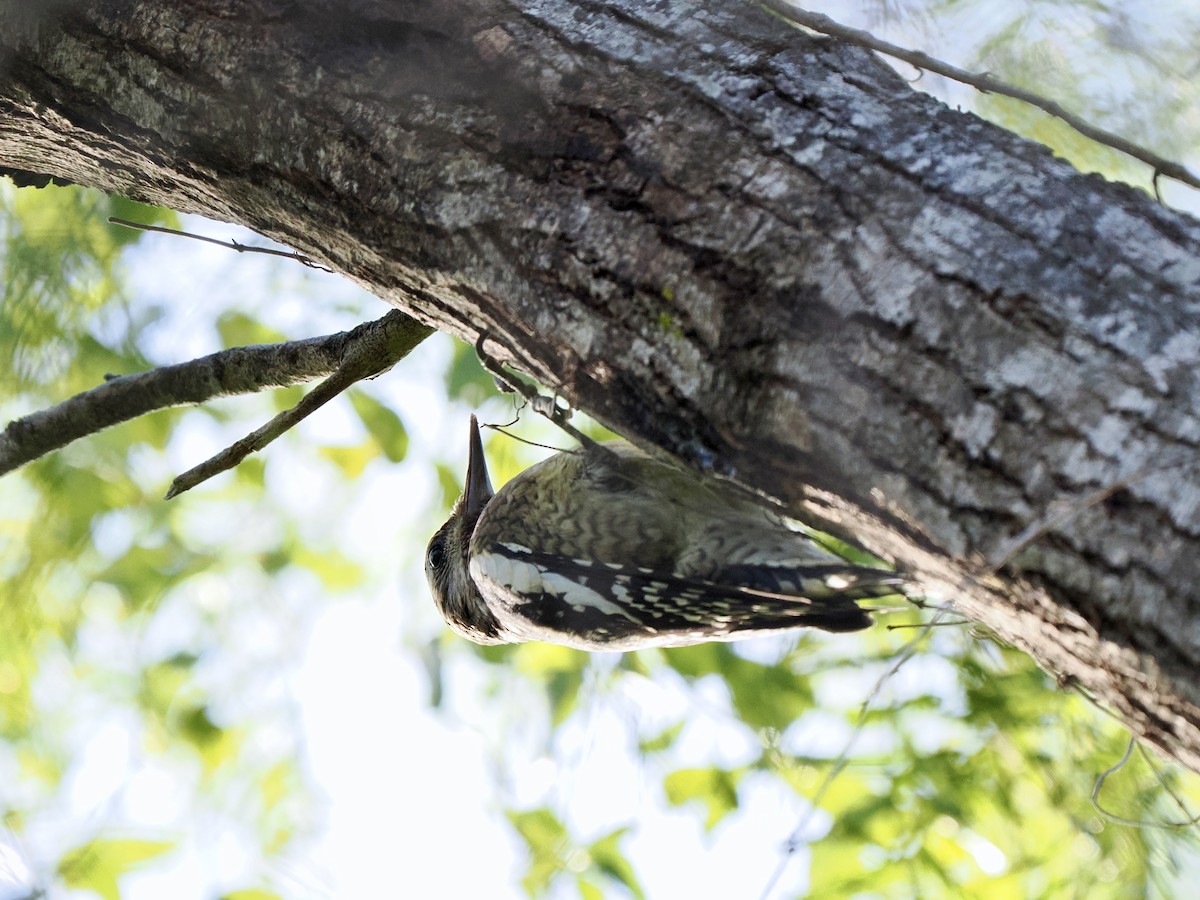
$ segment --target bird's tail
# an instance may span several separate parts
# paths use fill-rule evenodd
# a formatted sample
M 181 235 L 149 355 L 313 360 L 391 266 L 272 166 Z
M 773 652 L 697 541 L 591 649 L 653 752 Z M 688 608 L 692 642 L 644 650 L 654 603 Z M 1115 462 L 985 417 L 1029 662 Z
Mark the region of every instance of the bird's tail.
M 748 592 L 781 598 L 804 597 L 813 600 L 843 598 L 849 600 L 872 599 L 903 594 L 908 580 L 894 572 L 846 564 L 825 564 L 799 567 L 762 564 L 740 564 L 724 567 L 720 574 L 721 580 L 741 585 Z

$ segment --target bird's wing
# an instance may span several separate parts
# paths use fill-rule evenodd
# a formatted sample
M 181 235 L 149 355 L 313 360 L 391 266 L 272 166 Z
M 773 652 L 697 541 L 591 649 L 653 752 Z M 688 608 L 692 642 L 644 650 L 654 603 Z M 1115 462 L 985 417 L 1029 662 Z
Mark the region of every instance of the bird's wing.
M 489 605 L 507 627 L 529 639 L 554 640 L 565 632 L 582 636 L 576 645 L 593 649 L 628 649 L 632 646 L 674 646 L 721 638 L 740 632 L 812 627 L 830 631 L 855 631 L 871 626 L 871 618 L 854 604 L 850 592 L 825 590 L 825 597 L 774 592 L 782 581 L 764 579 L 761 573 L 749 584 L 681 577 L 652 569 L 569 558 L 499 541 L 473 554 L 470 573 Z M 792 582 L 821 584 L 869 571 L 879 576 L 876 588 L 863 596 L 880 596 L 893 593 L 894 578 L 885 573 L 845 566 L 819 566 L 806 570 L 792 570 Z

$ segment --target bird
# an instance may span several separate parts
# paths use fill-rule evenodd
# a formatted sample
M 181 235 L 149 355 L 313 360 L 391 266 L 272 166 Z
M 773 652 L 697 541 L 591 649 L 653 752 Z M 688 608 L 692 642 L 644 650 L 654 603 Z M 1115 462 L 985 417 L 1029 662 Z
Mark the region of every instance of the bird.
M 874 619 L 854 601 L 901 594 L 906 579 L 892 571 L 850 564 L 724 482 L 651 456 L 624 441 L 596 442 L 586 438 L 579 448 L 561 451 L 515 476 L 498 491 L 492 489 L 476 416 L 471 417 L 466 485 L 449 518 L 427 545 L 425 571 L 436 605 L 452 630 L 484 646 L 538 640 L 596 652 L 679 647 L 710 641 L 730 641 L 803 627 L 845 633 L 870 627 Z

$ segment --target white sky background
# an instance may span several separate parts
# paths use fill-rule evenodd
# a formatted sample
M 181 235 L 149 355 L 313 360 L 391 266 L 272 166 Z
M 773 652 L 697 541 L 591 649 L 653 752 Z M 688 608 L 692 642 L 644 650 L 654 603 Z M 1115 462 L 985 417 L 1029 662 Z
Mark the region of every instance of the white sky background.
M 240 715 L 289 697 L 299 710 L 302 738 L 299 750 L 316 803 L 297 812 L 317 824 L 315 836 L 272 870 L 288 898 L 427 896 L 523 898 L 524 847 L 503 817 L 503 807 L 533 808 L 553 797 L 568 797 L 574 832 L 593 839 L 623 825 L 637 826 L 623 845 L 650 897 L 756 897 L 780 860 L 780 848 L 804 811 L 795 795 L 780 796 L 778 782 L 751 778 L 742 786 L 740 810 L 706 836 L 695 809 L 670 810 L 662 799 L 659 765 L 637 758 L 635 736 L 669 725 L 683 712 L 690 720 L 669 768 L 718 760 L 736 764 L 758 756 L 750 734 L 731 726 L 721 695 L 691 699 L 678 681 L 623 678 L 619 691 L 593 695 L 589 714 L 563 731 L 552 753 L 532 730 L 505 753 L 517 763 L 509 794 L 497 794 L 495 737 L 536 700 L 515 694 L 483 701 L 477 668 L 461 657 L 448 660 L 448 713 L 429 710 L 427 673 L 413 649 L 442 629 L 420 572 L 423 547 L 436 525 L 426 513 L 437 489 L 431 460 L 453 454 L 457 471 L 465 472 L 467 409 L 446 404 L 441 373 L 450 351 L 445 338 L 435 336 L 371 389 L 402 416 L 410 435 L 409 459 L 397 467 L 382 459 L 370 464 L 349 498 L 303 449 L 307 439 L 358 444 L 362 430 L 343 400 L 335 401 L 301 425 L 299 441 L 281 440 L 266 450 L 268 492 L 316 545 L 338 540 L 371 569 L 365 591 L 329 598 L 314 579 L 290 577 L 257 618 L 245 614 L 244 585 L 199 579 L 193 601 L 238 616 L 239 629 L 209 673 L 217 703 Z M 71 693 L 69 676 L 45 671 L 38 693 L 59 696 L 64 715 L 77 715 L 81 761 L 68 777 L 68 807 L 48 811 L 15 854 L 0 849 L 0 900 L 5 899 L 5 867 L 43 873 L 99 823 L 140 822 L 177 830 L 181 849 L 122 881 L 123 895 L 136 900 L 204 900 L 252 883 L 259 863 L 244 852 L 247 842 L 214 813 L 210 832 L 177 790 L 183 768 L 139 751 L 139 723 Z M 147 333 L 149 355 L 166 364 L 218 350 L 213 323 L 228 305 L 245 307 L 292 338 L 340 330 L 387 309 L 343 280 L 262 256 L 242 255 L 182 239 L 147 234 L 126 258 L 134 303 L 161 303 L 170 312 Z M 903 27 L 878 21 L 846 2 L 807 3 L 807 7 L 956 63 L 999 3 L 968 4 L 975 13 Z M 242 435 L 243 424 L 223 430 L 204 416 L 191 416 L 173 438 L 168 461 L 172 473 L 181 472 Z M 171 502 L 194 505 L 196 539 L 218 542 L 226 531 L 247 526 L 216 518 L 232 511 L 204 495 L 214 484 Z M 1177 16 L 1197 14 L 1194 2 L 1164 2 L 1136 20 L 1139 37 L 1149 42 Z M 84 629 L 84 650 L 104 659 L 121 652 L 104 620 L 102 595 L 94 595 L 98 622 Z M 184 227 L 206 235 L 262 244 L 242 229 L 189 218 Z M 801 852 L 774 896 L 793 896 L 804 890 L 806 862 Z M 182 612 L 175 625 L 144 638 L 170 648 L 190 621 Z M 1169 186 L 1172 203 L 1197 209 L 1194 195 Z M 970 92 L 954 87 L 951 104 L 969 106 Z M 845 737 L 832 725 L 827 750 L 836 751 Z M 226 408 L 264 408 L 249 399 L 232 399 Z M 264 658 L 283 662 L 267 673 L 253 667 Z M 502 399 L 489 409 L 502 419 L 508 406 Z M 942 81 L 926 75 L 918 87 L 936 88 Z M 776 644 L 768 641 L 750 652 L 768 654 Z M 1061 4 L 1062 15 L 1084 14 Z

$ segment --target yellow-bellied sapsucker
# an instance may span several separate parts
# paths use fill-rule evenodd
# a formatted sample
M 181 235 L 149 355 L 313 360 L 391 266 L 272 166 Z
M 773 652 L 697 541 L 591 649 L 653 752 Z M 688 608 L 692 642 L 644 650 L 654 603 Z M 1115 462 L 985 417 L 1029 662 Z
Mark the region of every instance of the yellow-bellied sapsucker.
M 853 600 L 895 594 L 903 579 L 883 570 L 852 566 L 721 483 L 652 458 L 624 442 L 584 445 L 579 450 L 562 452 L 522 472 L 496 492 L 491 488 L 476 420 L 472 416 L 467 484 L 450 517 L 428 544 L 425 568 L 437 605 L 449 624 L 460 634 L 480 644 L 541 640 L 589 650 L 629 650 L 648 647 L 678 647 L 711 640 L 724 641 L 800 627 L 850 632 L 868 627 L 873 621 Z

